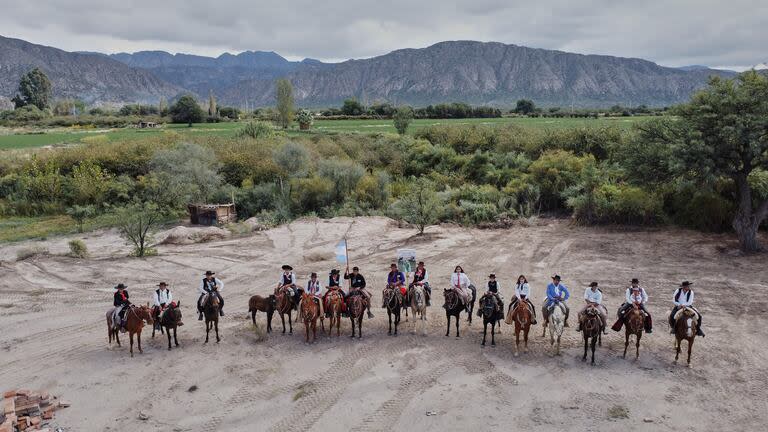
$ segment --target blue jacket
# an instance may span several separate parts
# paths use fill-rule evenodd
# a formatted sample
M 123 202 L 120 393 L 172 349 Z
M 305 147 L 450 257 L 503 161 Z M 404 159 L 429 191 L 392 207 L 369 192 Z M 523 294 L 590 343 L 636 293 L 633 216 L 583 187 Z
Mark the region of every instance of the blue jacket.
M 398 271 L 393 276 L 392 272 L 388 273 L 388 284 L 393 285 L 397 285 L 398 281 L 403 285 L 405 285 L 405 277 L 404 273 Z
M 551 303 L 559 299 L 555 291 L 555 285 L 552 283 L 548 283 L 546 295 L 547 297 L 547 303 Z M 566 301 L 570 296 L 569 291 L 566 286 L 561 283 L 558 286 L 560 293 Z

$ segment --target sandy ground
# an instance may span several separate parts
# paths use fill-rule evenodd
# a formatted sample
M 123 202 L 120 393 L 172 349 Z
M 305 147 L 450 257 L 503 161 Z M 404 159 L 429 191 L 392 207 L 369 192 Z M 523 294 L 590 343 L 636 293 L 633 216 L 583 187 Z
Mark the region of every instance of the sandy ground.
M 678 230 L 620 231 L 573 227 L 563 221 L 544 221 L 538 226 L 495 231 L 433 226 L 423 238 L 385 218 L 305 220 L 247 237 L 197 245 L 159 247 L 160 256 L 142 260 L 124 257 L 125 246 L 113 232 L 101 232 L 84 238 L 94 257 L 84 260 L 54 255 L 66 253 L 66 238 L 43 242 L 53 255 L 15 262 L 16 251 L 33 243 L 0 245 L 0 391 L 20 387 L 48 389 L 72 402 L 72 407 L 57 413 L 55 422 L 67 431 L 511 430 L 688 431 L 763 430 L 768 422 L 768 341 L 762 329 L 766 326 L 768 257 L 737 257 L 731 236 L 716 236 Z M 343 321 L 341 338 L 323 337 L 313 345 L 304 344 L 303 325 L 294 325 L 294 335 L 282 334 L 279 317 L 272 322 L 276 332 L 261 341 L 266 316 L 258 315 L 259 329 L 253 327 L 246 314 L 249 295 L 270 293 L 282 263 L 293 263 L 302 282 L 312 270 L 326 275 L 333 264 L 333 247 L 344 234 L 349 238 L 351 261 L 362 268 L 378 301 L 388 266 L 399 247 L 414 248 L 427 263 L 433 285 L 441 288 L 458 262 L 478 284 L 492 271 L 499 275 L 505 299 L 512 297 L 512 281 L 520 272 L 529 276 L 537 305 L 552 272 L 560 273 L 576 297 L 569 304 L 578 306 L 587 282 L 600 281 L 612 317 L 621 301 L 627 280 L 638 276 L 649 291 L 657 331 L 642 338 L 640 361 L 622 360 L 623 334 L 610 333 L 598 350 L 596 367 L 581 362 L 582 342 L 575 328 L 565 329 L 562 356 L 554 356 L 538 325 L 532 332 L 530 352 L 514 358 L 512 327 L 504 325 L 496 347 L 480 347 L 482 322 L 462 323 L 462 337 L 445 337 L 445 317 L 438 298 L 430 311 L 427 335 L 413 334 L 405 324 L 397 338 L 386 335 L 386 313 L 377 307 L 375 319 L 364 321 L 362 340 L 349 340 L 350 321 Z M 186 325 L 180 329 L 180 348 L 167 352 L 165 338 L 144 333 L 144 353 L 130 359 L 127 347 L 108 346 L 104 313 L 111 303 L 113 284 L 127 282 L 132 300 L 147 300 L 159 279 L 167 280 L 184 307 Z M 692 369 L 673 365 L 673 340 L 665 323 L 673 289 L 683 278 L 695 281 L 697 304 L 705 314 L 706 338 L 696 340 Z M 203 345 L 204 328 L 193 312 L 198 280 L 205 269 L 215 270 L 225 283 L 226 315 L 221 325 L 222 343 Z M 629 418 L 615 417 L 625 407 Z M 140 411 L 150 419 L 139 420 Z

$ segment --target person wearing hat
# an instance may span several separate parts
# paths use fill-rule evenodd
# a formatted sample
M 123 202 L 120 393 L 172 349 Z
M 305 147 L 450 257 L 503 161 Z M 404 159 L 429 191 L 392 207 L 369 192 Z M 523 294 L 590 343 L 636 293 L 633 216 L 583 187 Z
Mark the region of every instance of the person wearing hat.
M 366 300 L 366 306 L 368 318 L 370 319 L 374 317 L 370 309 L 371 298 L 371 294 L 365 289 L 366 285 L 366 281 L 362 274 L 360 274 L 358 266 L 354 266 L 352 269 L 352 273 L 349 272 L 349 267 L 346 268 L 344 278 L 346 280 L 350 280 L 351 287 L 349 295 L 363 295 Z
M 391 287 L 395 289 L 399 290 L 404 302 L 404 306 L 407 306 L 406 295 L 407 290 L 405 286 L 406 282 L 404 273 L 399 271 L 396 264 L 392 263 L 390 266 L 390 271 L 387 276 L 387 288 Z M 384 303 L 384 290 L 382 290 L 382 308 L 386 308 L 386 305 Z
M 203 313 L 202 300 L 206 294 L 214 294 L 218 297 L 219 303 L 219 311 L 221 316 L 224 316 L 223 306 L 224 308 L 224 301 L 220 293 L 224 286 L 223 282 L 219 279 L 215 277 L 215 273 L 209 270 L 205 272 L 205 276 L 202 280 L 199 287 L 200 295 L 197 302 L 197 306 L 199 314 L 198 320 L 203 321 Z
M 570 295 L 568 288 L 562 284 L 560 275 L 556 274 L 552 276 L 552 282 L 548 284 L 546 293 L 545 308 L 546 315 L 545 317 L 545 325 L 548 320 L 548 315 L 555 306 L 559 306 L 565 315 L 564 327 L 569 327 L 568 321 L 569 313 L 569 308 L 566 303 Z
M 115 291 L 114 295 L 113 304 L 115 308 L 117 318 L 119 319 L 119 328 L 125 331 L 124 326 L 123 328 L 124 323 L 125 315 L 127 308 L 132 304 L 129 300 L 129 296 L 126 284 L 120 283 L 114 287 L 116 291 Z
M 414 286 L 422 286 L 424 289 L 426 305 L 429 306 L 431 305 L 430 298 L 431 300 L 431 288 L 429 282 L 428 273 L 426 269 L 423 261 L 419 261 L 413 275 L 413 280 L 411 284 L 409 284 L 409 297 L 411 296 L 410 289 Z
M 623 325 L 626 313 L 635 305 L 639 307 L 645 314 L 645 333 L 652 333 L 652 319 L 650 314 L 647 310 L 645 306 L 648 300 L 648 296 L 645 289 L 639 285 L 639 281 L 636 277 L 631 280 L 631 286 L 626 290 L 625 297 L 625 302 L 619 309 L 617 322 L 611 327 L 615 331 L 619 331 Z
M 499 310 L 502 315 L 504 305 L 502 296 L 499 294 L 500 288 L 499 284 L 494 273 L 489 274 L 489 280 L 487 284 L 487 288 L 486 295 L 492 295 L 496 297 L 497 302 L 500 306 Z M 478 308 L 477 315 L 482 317 L 482 312 L 481 308 Z M 501 318 L 498 319 L 501 320 Z
M 458 295 L 468 313 L 470 312 L 469 298 L 472 293 L 471 282 L 467 275 L 465 274 L 462 266 L 457 265 L 454 270 L 451 276 L 451 287 Z M 447 303 L 444 307 L 448 308 Z
M 530 299 L 530 287 L 526 277 L 521 274 L 518 278 L 517 283 L 515 286 L 515 295 L 512 299 L 509 307 L 507 317 L 505 321 L 510 325 L 514 324 L 514 320 L 512 318 L 512 312 L 519 301 L 525 301 L 532 315 L 531 325 L 537 324 L 536 313 L 536 309 L 531 300 Z
M 346 308 L 346 304 L 345 302 L 347 295 L 343 290 L 340 283 L 340 271 L 337 269 L 332 269 L 329 274 L 329 280 L 326 291 L 323 295 L 323 301 L 324 307 L 326 311 L 326 316 L 330 316 L 328 310 L 328 302 L 327 298 L 330 293 L 335 291 L 339 293 L 344 301 L 342 304 L 342 312 L 345 312 Z
M 675 316 L 679 310 L 685 307 L 689 307 L 697 314 L 697 336 L 705 336 L 701 329 L 702 325 L 702 318 L 701 314 L 693 305 L 694 297 L 694 293 L 691 288 L 693 282 L 683 281 L 680 286 L 676 290 L 673 297 L 674 306 L 669 317 L 669 324 L 671 328 L 670 333 L 675 334 Z
M 585 304 L 578 314 L 578 323 L 577 332 L 582 331 L 582 321 L 587 308 L 594 307 L 598 312 L 601 322 L 601 326 L 603 334 L 607 334 L 606 328 L 607 322 L 607 310 L 602 303 L 603 299 L 602 292 L 598 287 L 598 282 L 591 282 L 587 288 L 586 288 L 584 296 Z
M 293 267 L 286 264 L 281 267 L 283 271 L 280 277 L 279 281 L 275 290 L 275 294 L 277 294 L 284 289 L 294 298 L 294 310 L 298 310 L 298 305 L 300 301 L 302 290 L 296 286 L 296 277 L 293 271 Z
M 156 289 L 153 295 L 153 316 L 155 320 L 155 328 L 159 329 L 160 325 L 159 321 L 162 313 L 168 305 L 170 305 L 172 301 L 172 295 L 168 287 L 166 282 L 160 282 L 158 285 L 158 289 Z
M 319 305 L 321 317 L 325 315 L 323 303 L 325 296 L 324 290 L 321 282 L 318 278 L 318 273 L 312 272 L 306 286 L 306 292 L 314 297 L 315 302 Z M 299 310 L 300 308 L 301 299 L 299 302 Z M 320 301 L 322 297 L 323 301 Z

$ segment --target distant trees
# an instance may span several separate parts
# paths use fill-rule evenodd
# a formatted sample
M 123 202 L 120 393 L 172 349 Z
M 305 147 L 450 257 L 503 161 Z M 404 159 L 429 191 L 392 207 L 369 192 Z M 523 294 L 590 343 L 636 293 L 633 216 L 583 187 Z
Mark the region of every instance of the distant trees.
M 295 108 L 294 104 L 293 87 L 291 83 L 288 79 L 279 79 L 276 83 L 276 95 L 278 116 L 277 117 L 277 123 L 286 130 L 289 127 L 293 121 Z
M 408 106 L 401 106 L 396 109 L 393 115 L 393 120 L 394 126 L 397 131 L 400 135 L 404 135 L 406 132 L 408 127 L 412 121 L 414 116 L 413 109 Z
M 20 108 L 29 105 L 35 105 L 39 110 L 44 110 L 50 107 L 50 102 L 52 91 L 52 86 L 50 81 L 46 74 L 39 68 L 34 68 L 22 77 L 19 84 L 18 94 L 13 99 L 16 108 Z
M 357 116 L 361 115 L 365 112 L 365 108 L 360 102 L 353 98 L 344 100 L 341 110 L 341 114 L 349 116 Z
M 220 108 L 219 109 L 219 116 L 227 118 L 233 120 L 238 120 L 240 117 L 241 113 L 239 109 L 238 108 L 230 107 L 222 107 Z
M 193 96 L 191 95 L 184 95 L 170 108 L 169 112 L 174 123 L 188 123 L 189 127 L 191 127 L 193 123 L 198 123 L 202 121 L 204 117 L 204 113 Z
M 209 91 L 208 108 L 208 114 L 210 117 L 214 117 L 218 115 L 217 104 L 216 99 L 212 91 L 213 90 Z
M 519 114 L 527 115 L 533 113 L 536 109 L 535 105 L 533 101 L 528 99 L 521 99 L 516 102 L 516 107 L 514 111 Z

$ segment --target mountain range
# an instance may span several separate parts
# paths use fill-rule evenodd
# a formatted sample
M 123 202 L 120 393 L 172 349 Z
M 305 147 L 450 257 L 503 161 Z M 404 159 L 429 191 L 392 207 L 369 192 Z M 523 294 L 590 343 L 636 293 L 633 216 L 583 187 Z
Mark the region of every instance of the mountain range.
M 156 103 L 161 98 L 171 99 L 187 91 L 203 99 L 212 91 L 221 105 L 248 106 L 253 107 L 274 105 L 275 79 L 282 77 L 292 80 L 297 105 L 313 107 L 337 106 L 346 98 L 354 97 L 366 104 L 385 101 L 396 104 L 423 105 L 455 101 L 503 107 L 513 106 L 518 98 L 528 98 L 543 106 L 603 107 L 616 104 L 633 105 L 666 106 L 687 100 L 693 92 L 705 85 L 710 75 L 732 76 L 736 73 L 699 66 L 680 68 L 663 67 L 647 60 L 598 55 L 585 55 L 492 42 L 458 41 L 441 42 L 425 48 L 397 50 L 377 57 L 333 63 L 324 63 L 317 60 L 290 61 L 274 52 L 248 51 L 235 55 L 227 53 L 214 57 L 152 51 L 112 54 L 69 52 L 0 36 L 0 97 L 15 94 L 20 76 L 35 66 L 43 69 L 52 80 L 55 97 L 79 98 L 91 104 Z

